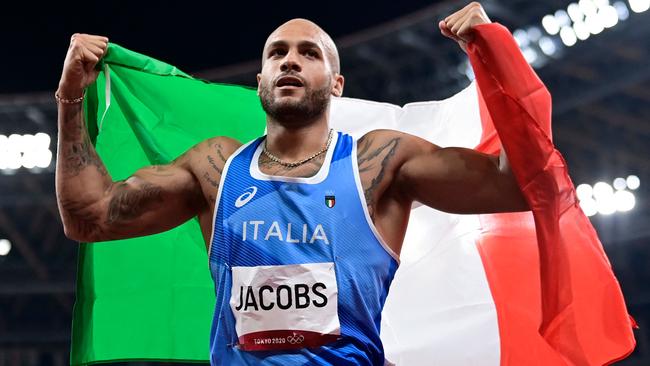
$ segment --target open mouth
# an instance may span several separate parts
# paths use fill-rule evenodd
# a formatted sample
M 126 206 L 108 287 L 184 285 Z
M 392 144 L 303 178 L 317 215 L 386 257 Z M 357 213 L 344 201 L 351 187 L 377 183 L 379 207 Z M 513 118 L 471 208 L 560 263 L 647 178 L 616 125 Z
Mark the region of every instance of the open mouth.
M 303 87 L 303 83 L 302 82 L 299 78 L 292 76 L 282 76 L 276 83 L 276 87 L 281 88 L 296 88 Z

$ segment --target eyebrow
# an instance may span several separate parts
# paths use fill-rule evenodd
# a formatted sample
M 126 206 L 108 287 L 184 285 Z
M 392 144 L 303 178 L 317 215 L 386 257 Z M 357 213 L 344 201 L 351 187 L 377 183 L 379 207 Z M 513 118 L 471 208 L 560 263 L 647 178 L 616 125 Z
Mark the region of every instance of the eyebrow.
M 318 49 L 322 53 L 323 51 L 321 47 L 316 43 L 311 41 L 303 40 L 298 43 L 298 47 L 304 48 L 305 47 L 309 47 Z M 281 40 L 277 41 L 275 41 L 270 43 L 267 48 L 267 51 L 274 48 L 279 47 L 288 47 L 288 42 Z

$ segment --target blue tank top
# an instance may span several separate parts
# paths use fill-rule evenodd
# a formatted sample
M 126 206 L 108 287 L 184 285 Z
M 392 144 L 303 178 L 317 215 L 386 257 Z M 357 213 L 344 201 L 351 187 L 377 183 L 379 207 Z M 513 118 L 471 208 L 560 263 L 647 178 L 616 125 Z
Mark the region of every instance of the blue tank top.
M 215 283 L 216 303 L 210 337 L 211 365 L 384 365 L 384 353 L 379 334 L 382 309 L 398 264 L 397 257 L 380 237 L 369 216 L 359 176 L 355 140 L 349 135 L 335 132 L 319 173 L 309 178 L 283 177 L 266 175 L 259 170 L 258 163 L 265 137 L 253 140 L 236 151 L 225 164 L 216 202 L 209 258 L 211 274 Z

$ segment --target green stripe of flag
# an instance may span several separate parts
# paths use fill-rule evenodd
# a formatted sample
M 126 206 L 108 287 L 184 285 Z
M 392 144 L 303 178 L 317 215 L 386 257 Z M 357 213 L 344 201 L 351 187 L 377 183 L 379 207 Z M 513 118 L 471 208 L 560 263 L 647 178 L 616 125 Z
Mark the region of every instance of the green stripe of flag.
M 81 244 L 79 250 L 76 300 L 73 317 L 71 365 L 79 365 L 112 360 L 166 360 L 207 361 L 209 354 L 209 333 L 215 298 L 213 285 L 210 277 L 206 250 L 197 219 L 193 218 L 181 226 L 163 233 L 139 238 L 98 243 Z M 88 129 L 98 152 L 114 180 L 124 180 L 140 167 L 169 162 L 195 144 L 207 138 L 219 135 L 232 137 L 244 142 L 263 134 L 265 117 L 254 89 L 231 85 L 217 84 L 193 78 L 173 66 L 123 48 L 112 43 L 99 66 L 104 69 L 95 83 L 88 88 L 84 105 Z M 110 82 L 110 106 L 105 114 L 107 81 Z

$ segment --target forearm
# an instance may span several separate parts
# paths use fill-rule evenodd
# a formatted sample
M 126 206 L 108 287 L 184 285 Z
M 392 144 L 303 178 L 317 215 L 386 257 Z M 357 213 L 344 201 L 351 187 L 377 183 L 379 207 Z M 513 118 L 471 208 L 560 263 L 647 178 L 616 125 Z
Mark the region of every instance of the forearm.
M 99 212 L 103 197 L 112 185 L 112 180 L 91 142 L 85 125 L 81 103 L 73 104 L 58 103 L 58 143 L 56 167 L 56 188 L 57 200 L 66 235 L 75 239 L 87 236 L 98 228 L 97 221 L 100 216 Z

